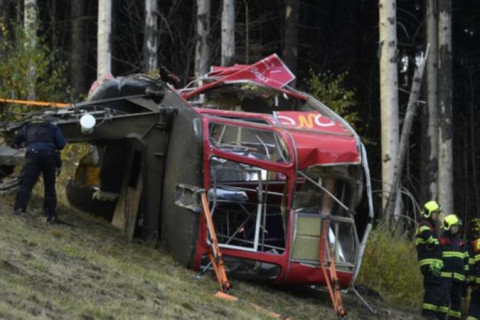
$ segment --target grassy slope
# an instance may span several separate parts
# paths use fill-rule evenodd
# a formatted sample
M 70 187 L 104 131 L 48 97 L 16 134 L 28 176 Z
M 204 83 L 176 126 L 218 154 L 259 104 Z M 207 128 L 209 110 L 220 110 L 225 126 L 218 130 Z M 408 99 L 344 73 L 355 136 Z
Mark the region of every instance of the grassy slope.
M 117 230 L 104 221 L 66 206 L 59 206 L 60 218 L 71 225 L 47 225 L 38 208 L 42 208 L 40 199 L 33 198 L 28 219 L 12 217 L 12 196 L 3 196 L 0 200 L 0 297 L 0 319 L 232 319 L 273 319 L 264 312 L 255 310 L 248 302 L 252 302 L 282 313 L 291 315 L 295 319 L 334 319 L 327 293 L 309 288 L 297 289 L 250 284 L 233 279 L 234 287 L 233 294 L 242 298 L 239 303 L 228 302 L 211 296 L 217 289 L 217 283 L 207 274 L 196 280 L 196 272 L 181 267 L 165 252 L 147 245 L 126 241 Z M 345 298 L 351 319 L 416 319 L 414 315 L 394 309 L 378 299 L 369 301 L 379 310 L 378 315 L 372 315 L 353 294 L 346 294 Z

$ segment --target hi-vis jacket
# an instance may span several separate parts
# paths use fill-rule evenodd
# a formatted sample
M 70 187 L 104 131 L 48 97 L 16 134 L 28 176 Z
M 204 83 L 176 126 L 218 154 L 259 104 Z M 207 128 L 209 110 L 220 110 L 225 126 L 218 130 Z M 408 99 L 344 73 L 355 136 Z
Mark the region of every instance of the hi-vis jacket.
M 441 278 L 449 278 L 453 279 L 458 282 L 464 282 L 467 278 L 469 271 L 469 254 L 467 249 L 463 241 L 459 237 L 455 235 L 456 236 L 444 236 L 439 239 L 440 244 L 442 252 L 442 259 L 444 265 L 441 274 Z
M 415 243 L 418 257 L 419 265 L 423 274 L 427 272 L 431 264 L 436 263 L 441 263 L 442 257 L 438 239 L 436 234 L 435 227 L 432 221 L 424 219 L 419 224 L 416 234 Z

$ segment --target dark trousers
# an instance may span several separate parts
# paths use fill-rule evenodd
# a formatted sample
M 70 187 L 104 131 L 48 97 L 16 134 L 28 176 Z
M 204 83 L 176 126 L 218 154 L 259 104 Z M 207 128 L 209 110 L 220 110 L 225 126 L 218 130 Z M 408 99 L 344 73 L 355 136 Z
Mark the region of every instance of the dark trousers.
M 468 320 L 473 319 L 471 320 L 475 319 L 480 320 L 480 285 L 477 284 L 471 292 L 471 296 L 469 309 L 468 314 Z
M 448 314 L 449 319 L 461 319 L 461 307 L 463 283 L 456 281 L 451 278 L 442 278 L 441 283 L 441 294 L 440 308 L 446 316 Z
M 45 214 L 51 217 L 56 217 L 56 206 L 57 202 L 55 186 L 56 174 L 56 150 L 36 150 L 34 151 L 28 151 L 26 155 L 26 163 L 23 170 L 23 176 L 20 184 L 20 188 L 17 194 L 14 209 L 25 211 L 33 188 L 41 172 L 43 174 L 44 188 L 44 206 Z
M 440 301 L 440 294 L 439 296 L 441 281 L 440 277 L 433 277 L 430 273 L 426 272 L 424 274 L 424 297 L 422 309 L 422 315 L 426 318 L 436 319 L 443 316 L 438 309 Z

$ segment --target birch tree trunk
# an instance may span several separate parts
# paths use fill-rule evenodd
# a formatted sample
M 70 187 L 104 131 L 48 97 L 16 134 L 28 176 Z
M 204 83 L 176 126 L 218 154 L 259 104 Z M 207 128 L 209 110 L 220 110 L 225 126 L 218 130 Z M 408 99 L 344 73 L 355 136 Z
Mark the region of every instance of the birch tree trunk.
M 146 72 L 152 71 L 157 69 L 158 65 L 158 60 L 157 56 L 158 52 L 158 6 L 157 0 L 145 0 L 145 30 L 144 35 L 143 54 L 144 58 L 143 65 L 143 70 Z
M 438 11 L 437 0 L 426 0 L 426 33 L 427 43 L 430 45 L 429 56 L 426 67 L 426 80 L 427 102 L 426 108 L 422 108 L 422 120 L 421 161 L 421 198 L 422 203 L 434 199 L 438 199 L 438 186 L 437 182 L 438 174 L 438 92 L 438 86 L 437 82 L 438 78 L 437 66 L 438 54 L 438 34 L 437 30 L 438 22 Z
M 70 58 L 71 68 L 71 72 L 70 76 L 73 92 L 74 96 L 85 92 L 85 75 L 84 71 L 85 59 L 85 40 L 84 35 L 85 31 L 84 24 L 84 0 L 76 0 L 71 2 L 71 9 L 72 29 L 71 33 L 72 41 Z
M 394 173 L 394 164 L 399 143 L 398 97 L 397 47 L 396 24 L 396 0 L 379 0 L 379 29 L 380 63 L 381 129 L 382 169 L 382 206 L 385 210 L 388 196 L 392 190 L 392 186 Z M 384 219 L 389 223 L 392 217 L 384 215 Z
M 97 79 L 111 72 L 111 26 L 112 4 L 112 0 L 99 0 L 98 13 L 98 19 L 97 42 Z
M 195 52 L 195 74 L 197 77 L 206 74 L 209 70 L 210 50 L 208 42 L 208 37 L 210 30 L 210 0 L 197 0 L 197 32 Z
M 409 137 L 417 107 L 420 93 L 424 70 L 429 50 L 429 46 L 427 46 L 426 54 L 417 60 L 410 93 L 406 112 L 404 120 L 397 154 L 394 166 L 394 174 L 392 184 L 392 189 L 388 197 L 388 201 L 385 208 L 385 213 L 386 217 L 390 217 L 394 216 L 395 205 L 399 196 L 399 191 L 404 164 L 409 143 Z
M 37 33 L 38 23 L 37 19 L 38 11 L 37 0 L 24 0 L 24 27 L 26 39 L 25 45 L 25 49 L 33 56 L 36 49 L 38 40 L 37 37 Z M 28 95 L 27 99 L 32 100 L 36 99 L 36 65 L 34 59 L 30 59 L 29 63 L 27 67 L 27 76 L 26 82 Z
M 283 53 L 283 57 L 286 64 L 295 75 L 297 71 L 298 47 L 298 30 L 299 8 L 299 0 L 286 0 L 285 11 L 285 33 Z
M 221 66 L 230 66 L 234 64 L 235 60 L 235 13 L 234 0 L 223 0 L 223 4 L 221 24 Z
M 439 10 L 438 37 L 439 41 L 438 48 L 438 100 L 440 108 L 439 117 L 439 177 L 438 181 L 439 195 L 438 199 L 443 208 L 445 213 L 452 213 L 454 209 L 453 186 L 453 152 L 452 105 L 452 49 L 451 10 L 452 4 L 451 0 L 439 0 Z

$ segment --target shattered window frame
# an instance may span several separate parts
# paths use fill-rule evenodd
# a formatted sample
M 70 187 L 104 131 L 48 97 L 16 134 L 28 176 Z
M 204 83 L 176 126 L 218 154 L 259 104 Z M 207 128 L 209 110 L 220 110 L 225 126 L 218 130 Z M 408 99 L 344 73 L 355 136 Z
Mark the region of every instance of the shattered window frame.
M 209 142 L 210 146 L 215 148 L 220 151 L 226 152 L 240 156 L 266 161 L 278 164 L 288 164 L 292 162 L 289 150 L 285 141 L 275 130 L 270 130 L 213 121 L 209 121 Z
M 348 166 L 316 166 L 298 172 L 294 194 L 293 207 L 296 213 L 297 225 L 299 229 L 293 240 L 294 250 L 297 241 L 311 241 L 316 247 L 316 251 L 293 253 L 294 260 L 302 261 L 315 264 L 319 262 L 319 252 L 324 252 L 323 261 L 330 261 L 330 255 L 328 250 L 321 250 L 320 239 L 324 220 L 327 218 L 329 227 L 327 241 L 332 246 L 335 263 L 352 269 L 356 262 L 356 251 L 360 243 L 357 232 L 354 217 L 354 209 L 358 203 L 359 196 L 357 189 L 363 187 L 361 172 L 356 164 Z M 308 227 L 302 227 L 302 223 L 311 225 Z M 317 225 L 312 228 L 312 223 Z
M 245 163 L 213 156 L 210 160 L 210 168 L 211 182 L 208 194 L 211 205 L 212 219 L 214 223 L 220 247 L 255 252 L 262 252 L 274 254 L 281 254 L 285 251 L 286 235 L 285 229 L 287 216 L 285 203 L 287 198 L 288 178 L 279 172 L 264 169 Z

